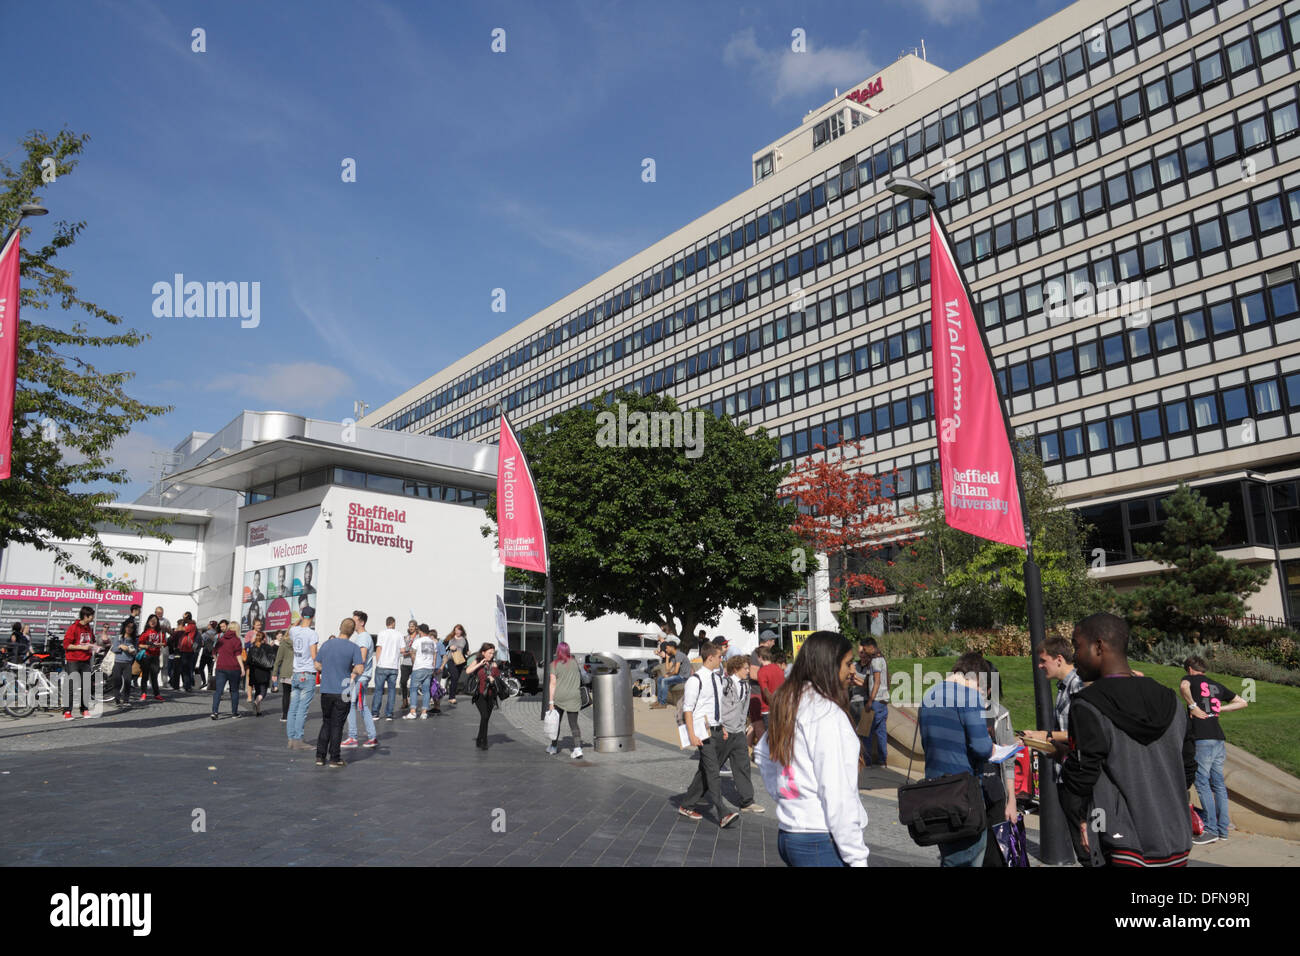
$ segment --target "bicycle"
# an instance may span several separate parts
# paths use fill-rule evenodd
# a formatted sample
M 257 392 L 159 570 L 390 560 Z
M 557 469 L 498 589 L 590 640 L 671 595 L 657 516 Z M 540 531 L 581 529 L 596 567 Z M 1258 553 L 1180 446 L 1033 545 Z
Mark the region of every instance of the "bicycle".
M 11 717 L 19 718 L 31 715 L 38 707 L 42 710 L 48 710 L 59 706 L 59 691 L 41 666 L 30 666 L 25 663 L 6 663 L 4 672 L 0 676 L 0 698 L 4 703 L 4 710 Z

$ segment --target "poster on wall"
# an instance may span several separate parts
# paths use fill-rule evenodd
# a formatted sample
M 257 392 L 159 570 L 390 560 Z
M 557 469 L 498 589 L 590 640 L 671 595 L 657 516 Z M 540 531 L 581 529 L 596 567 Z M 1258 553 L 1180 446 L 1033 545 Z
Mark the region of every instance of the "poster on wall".
M 319 560 L 313 559 L 295 563 L 279 564 L 246 572 L 241 603 L 241 628 L 245 631 L 252 630 L 254 622 L 262 619 L 264 629 L 272 633 L 285 630 L 299 623 L 304 613 L 314 614 L 318 598 L 315 582 L 319 574 Z

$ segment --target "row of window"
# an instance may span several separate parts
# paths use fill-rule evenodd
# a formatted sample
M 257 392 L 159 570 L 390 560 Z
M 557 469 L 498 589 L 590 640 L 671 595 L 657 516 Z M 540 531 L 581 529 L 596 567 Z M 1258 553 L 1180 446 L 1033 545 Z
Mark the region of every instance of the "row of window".
M 1039 454 L 1045 464 L 1077 458 L 1143 443 L 1159 442 L 1162 438 L 1239 426 L 1247 420 L 1254 421 L 1300 409 L 1300 373 L 1281 378 L 1261 380 L 1144 409 L 1078 425 L 1038 433 Z
M 1072 310 L 1074 296 L 1065 289 L 1114 287 L 1124 297 L 1114 305 L 1123 311 L 1138 311 L 1129 290 L 1116 286 L 1222 248 L 1224 244 L 1233 245 L 1286 227 L 1287 212 L 1293 227 L 1300 228 L 1300 188 L 1290 191 L 1286 208 L 1275 196 L 1158 239 L 1097 259 L 1043 285 L 1029 284 L 1001 295 L 981 293 L 981 317 L 986 329 L 1036 313 L 1046 303 L 1054 311 Z M 647 374 L 629 386 L 642 393 L 657 392 L 795 335 L 880 301 L 882 286 L 891 295 L 928 280 L 929 261 L 927 256 L 915 266 L 908 264 L 811 304 L 803 312 L 782 316 L 686 359 Z M 1289 318 L 1295 313 L 1296 287 L 1292 281 L 1242 298 L 1237 311 L 1228 302 L 1211 309 L 1209 332 L 1196 336 L 1197 318 L 1189 315 L 1181 322 L 1185 346 L 1209 334 L 1217 337 L 1275 319 Z M 851 371 L 857 374 L 929 349 L 929 325 L 919 325 L 905 333 L 893 325 L 876 341 L 857 347 Z M 1151 352 L 1150 334 L 1158 352 L 1170 347 L 1172 321 L 1164 321 L 1149 329 L 1134 329 L 1130 334 L 1130 357 L 1136 359 Z M 1062 355 L 1060 368 L 1074 367 L 1087 371 L 1098 366 L 1097 343 L 1089 343 L 1068 360 Z M 720 399 L 727 414 L 740 414 L 767 403 L 739 399 L 734 407 Z M 1103 360 L 1123 351 L 1123 336 L 1111 336 L 1101 348 Z M 1021 390 L 1021 374 L 1016 369 L 1010 384 L 1013 393 Z M 809 387 L 834 381 L 835 376 L 811 372 L 822 380 Z M 836 368 L 849 362 L 847 354 L 834 361 Z M 762 394 L 756 385 L 747 390 L 749 395 Z M 819 367 L 815 358 L 808 368 Z
M 841 191 L 823 184 L 809 189 L 775 209 L 688 254 L 603 303 L 576 316 L 556 330 L 552 330 L 477 373 L 450 386 L 384 425 L 401 429 L 465 395 L 637 302 L 666 288 L 787 223 L 812 212 Z M 1083 73 L 1082 48 L 1068 52 L 1062 60 L 1051 59 L 1025 74 L 1013 94 L 1009 85 L 993 97 L 1007 108 L 1060 84 L 1062 68 L 1067 79 Z M 1134 39 L 1139 43 L 1156 33 L 1151 10 L 1135 15 L 1131 34 L 1122 24 L 1111 28 L 1109 37 L 1114 53 L 1126 49 Z M 915 151 L 908 149 L 912 136 L 862 163 L 872 174 L 885 173 L 907 162 L 909 152 L 921 153 L 918 132 Z M 1261 62 L 1286 51 L 1287 39 L 1278 23 L 1261 29 L 1257 43 Z M 1096 43 L 1098 26 L 1084 34 L 1091 67 L 1111 55 L 1107 45 Z M 1290 46 L 1300 46 L 1300 14 L 1288 20 Z M 981 120 L 968 106 L 961 112 L 963 125 L 972 130 Z M 980 110 L 988 113 L 993 107 L 988 95 L 980 103 Z M 1239 44 L 1234 45 L 1236 61 L 1242 61 L 1245 55 Z M 1207 66 L 1200 76 L 1213 82 L 1213 70 Z M 1207 9 L 1210 0 L 1188 0 Z M 944 119 L 947 134 L 956 114 Z M 927 141 L 937 143 L 937 128 L 933 135 L 927 131 Z M 1168 24 L 1181 23 L 1185 14 L 1180 14 Z M 843 165 L 853 168 L 852 159 Z
M 250 505 L 324 485 L 341 485 L 385 493 L 416 497 L 481 508 L 486 507 L 488 492 L 444 484 L 418 481 L 399 477 L 338 467 L 325 467 L 283 478 L 254 487 L 248 492 L 246 504 Z
M 1163 186 L 1206 168 L 1211 159 L 1218 164 L 1233 159 L 1238 129 L 1242 130 L 1242 141 L 1254 144 L 1267 133 L 1263 116 L 1255 116 L 1157 159 L 1155 165 L 1145 162 L 1094 185 L 1063 195 L 1055 202 L 955 242 L 955 253 L 964 266 L 1130 202 L 1155 190 L 1157 178 Z M 517 390 L 504 398 L 507 409 L 511 411 L 643 347 L 783 281 L 791 280 L 907 223 L 925 208 L 920 202 L 904 200 L 846 225 L 844 231 L 807 245 L 725 289 L 706 296 L 604 348 Z M 1195 239 L 1190 228 L 1116 254 L 1114 270 L 1096 265 L 1098 283 L 1137 279 L 1222 247 L 1225 233 L 1229 246 L 1286 227 L 1280 199 L 1261 200 L 1252 211 L 1242 208 L 1226 215 L 1222 230 L 1217 220 L 1198 224 Z M 928 280 L 928 256 L 865 281 L 864 300 L 871 305 Z M 1036 312 L 1043 302 L 1040 288 L 1026 291 L 1023 312 L 1017 311 L 1020 295 L 987 300 L 983 307 L 986 327 Z M 1287 103 L 1271 111 L 1276 138 L 1292 135 L 1300 126 L 1295 103 Z M 494 419 L 494 409 L 487 406 L 437 431 L 455 437 Z M 651 373 L 647 389 L 658 391 L 666 383 L 681 382 L 681 373 L 672 378 L 661 372 Z M 1300 191 L 1292 191 L 1290 203 L 1300 209 Z

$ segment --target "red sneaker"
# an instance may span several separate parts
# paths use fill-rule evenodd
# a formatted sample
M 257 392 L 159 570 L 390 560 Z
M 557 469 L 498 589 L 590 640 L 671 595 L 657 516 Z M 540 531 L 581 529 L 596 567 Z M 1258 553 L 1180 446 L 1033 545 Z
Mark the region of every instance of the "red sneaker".
M 71 711 L 65 711 L 63 715 L 63 720 L 70 720 L 74 719 L 72 715 Z
M 143 702 L 147 700 L 147 694 L 143 693 L 142 692 L 139 699 L 142 703 Z
M 154 700 L 157 701 L 164 701 L 164 697 L 161 695 L 155 695 Z

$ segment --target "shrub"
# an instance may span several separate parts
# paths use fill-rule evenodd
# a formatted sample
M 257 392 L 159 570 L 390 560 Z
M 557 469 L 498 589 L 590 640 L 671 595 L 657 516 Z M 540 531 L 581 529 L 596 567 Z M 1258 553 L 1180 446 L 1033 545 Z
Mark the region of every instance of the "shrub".
M 1300 671 L 1288 668 L 1253 657 L 1248 656 L 1233 648 L 1220 645 L 1216 647 L 1211 663 L 1216 672 L 1237 677 L 1248 678 L 1292 686 L 1300 687 Z
M 1214 656 L 1216 645 L 1205 645 L 1198 642 L 1189 642 L 1173 639 L 1164 639 L 1150 646 L 1142 659 L 1160 665 L 1182 668 L 1189 657 L 1198 656 L 1211 660 Z

